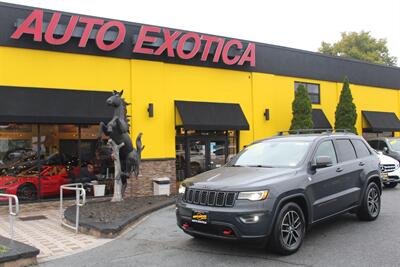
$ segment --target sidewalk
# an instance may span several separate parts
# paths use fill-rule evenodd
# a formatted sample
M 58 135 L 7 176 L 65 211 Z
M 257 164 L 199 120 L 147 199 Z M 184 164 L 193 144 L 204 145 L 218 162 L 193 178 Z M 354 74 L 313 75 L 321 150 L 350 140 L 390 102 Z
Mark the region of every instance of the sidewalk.
M 15 220 L 14 229 L 14 239 L 18 241 L 35 247 L 41 250 L 38 256 L 39 262 L 69 255 L 96 247 L 105 244 L 113 239 L 99 238 L 92 236 L 81 234 L 75 234 L 72 230 L 68 230 L 62 227 L 60 223 L 59 212 L 59 201 L 45 202 L 20 205 L 20 212 L 18 216 Z M 10 237 L 8 213 L 8 206 L 0 206 L 0 235 L 6 237 Z M 41 216 L 43 219 L 28 220 L 24 221 L 20 220 L 32 216 Z M 66 201 L 64 206 L 73 205 L 74 201 Z

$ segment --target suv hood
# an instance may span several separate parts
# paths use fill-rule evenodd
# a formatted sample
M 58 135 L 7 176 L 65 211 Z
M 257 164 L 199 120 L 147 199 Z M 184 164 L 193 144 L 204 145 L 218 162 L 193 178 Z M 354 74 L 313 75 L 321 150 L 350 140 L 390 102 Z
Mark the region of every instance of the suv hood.
M 247 167 L 222 167 L 198 175 L 185 180 L 184 183 L 187 186 L 192 186 L 196 188 L 204 188 L 214 190 L 227 190 L 238 191 L 246 189 L 251 190 L 265 189 L 265 187 L 283 177 L 292 176 L 296 173 L 296 170 L 291 168 L 269 168 Z

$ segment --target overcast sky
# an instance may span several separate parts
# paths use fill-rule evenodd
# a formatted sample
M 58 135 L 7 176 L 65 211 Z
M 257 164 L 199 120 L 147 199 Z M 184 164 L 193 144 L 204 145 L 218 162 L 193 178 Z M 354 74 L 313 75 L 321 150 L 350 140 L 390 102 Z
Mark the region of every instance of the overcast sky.
M 400 62 L 400 0 L 336 0 L 332 1 L 324 0 L 278 0 L 274 1 L 252 0 L 243 1 L 231 0 L 203 0 L 199 1 L 159 0 L 126 1 L 118 0 L 95 0 L 91 1 L 77 0 L 4 0 L 7 2 L 58 10 L 123 20 L 200 32 L 297 48 L 316 52 L 322 41 L 333 42 L 340 40 L 340 33 L 344 31 L 370 31 L 375 38 L 386 38 L 391 55 L 396 56 Z

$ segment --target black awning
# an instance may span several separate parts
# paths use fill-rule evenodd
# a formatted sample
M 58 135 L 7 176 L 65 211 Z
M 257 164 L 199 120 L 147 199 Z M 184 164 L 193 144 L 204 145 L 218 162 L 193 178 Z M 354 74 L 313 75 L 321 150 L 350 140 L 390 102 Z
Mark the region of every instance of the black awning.
M 332 129 L 332 127 L 330 123 L 324 113 L 321 109 L 312 109 L 312 118 L 314 126 L 314 129 Z
M 185 101 L 174 101 L 182 122 L 178 122 L 176 126 L 180 126 L 185 129 L 196 130 L 249 130 L 249 125 L 245 116 L 239 104 L 225 103 L 197 102 Z
M 369 125 L 368 126 L 370 127 L 363 127 L 364 131 L 375 132 L 380 132 L 387 131 L 389 132 L 400 131 L 400 122 L 397 116 L 394 112 L 387 112 L 367 111 L 362 111 L 362 114 L 364 118 L 365 118 Z
M 40 123 L 63 124 L 96 124 L 101 121 L 108 122 L 112 117 L 112 109 L 106 105 L 106 99 L 111 96 L 111 92 L 87 91 L 76 90 L 56 89 L 32 88 L 20 87 L 0 86 L 0 123 Z

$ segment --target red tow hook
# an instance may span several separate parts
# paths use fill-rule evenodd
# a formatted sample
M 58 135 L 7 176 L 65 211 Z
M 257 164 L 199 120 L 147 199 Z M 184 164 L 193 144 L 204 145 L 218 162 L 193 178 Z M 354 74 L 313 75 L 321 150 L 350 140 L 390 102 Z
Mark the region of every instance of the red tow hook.
M 188 229 L 190 225 L 187 223 L 183 223 L 182 226 L 182 228 L 186 230 L 187 229 Z
M 233 233 L 234 232 L 230 229 L 225 229 L 224 231 L 223 229 L 223 234 L 226 235 L 232 235 Z

